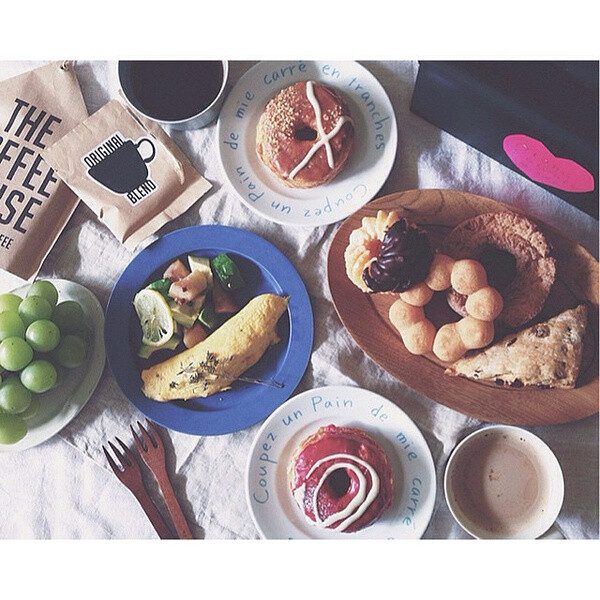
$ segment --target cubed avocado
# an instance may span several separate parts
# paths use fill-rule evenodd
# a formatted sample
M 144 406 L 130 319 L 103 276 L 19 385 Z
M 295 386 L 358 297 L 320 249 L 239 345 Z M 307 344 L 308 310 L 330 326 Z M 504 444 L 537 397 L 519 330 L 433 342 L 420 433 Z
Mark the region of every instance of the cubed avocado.
M 200 311 L 205 301 L 206 296 L 202 295 L 190 303 L 187 303 L 180 305 L 175 302 L 170 303 L 171 312 L 174 320 L 186 328 L 192 327 L 198 317 Z
M 138 352 L 139 357 L 144 359 L 148 359 L 154 352 L 165 349 L 171 350 L 175 350 L 181 341 L 181 337 L 175 333 L 165 344 L 156 347 L 143 344 Z
M 217 324 L 218 320 L 214 310 L 214 308 L 210 300 L 207 300 L 201 310 L 199 314 L 198 319 L 204 326 L 210 330 L 214 329 Z
M 188 263 L 191 271 L 199 270 L 206 275 L 207 285 L 207 289 L 211 291 L 213 284 L 213 275 L 210 263 L 210 259 L 206 257 L 197 257 L 192 255 L 188 255 Z

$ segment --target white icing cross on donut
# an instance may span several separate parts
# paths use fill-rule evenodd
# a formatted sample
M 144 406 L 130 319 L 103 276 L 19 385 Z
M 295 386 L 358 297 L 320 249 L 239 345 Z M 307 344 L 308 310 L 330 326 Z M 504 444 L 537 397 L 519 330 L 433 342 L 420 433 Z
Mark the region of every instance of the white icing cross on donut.
M 345 115 L 340 117 L 331 131 L 327 134 L 325 133 L 322 120 L 321 108 L 314 92 L 314 86 L 312 81 L 307 81 L 306 86 L 307 97 L 314 109 L 316 120 L 316 124 L 319 136 L 318 140 L 313 145 L 302 160 L 290 173 L 289 178 L 293 179 L 298 172 L 306 166 L 312 157 L 320 147 L 325 146 L 327 154 L 328 166 L 333 169 L 335 165 L 330 141 L 341 129 L 346 122 L 352 122 L 351 118 Z

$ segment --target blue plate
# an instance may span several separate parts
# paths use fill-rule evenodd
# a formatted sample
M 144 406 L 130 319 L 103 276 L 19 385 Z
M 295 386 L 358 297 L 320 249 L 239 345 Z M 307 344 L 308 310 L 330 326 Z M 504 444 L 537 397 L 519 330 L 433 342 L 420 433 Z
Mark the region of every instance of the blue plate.
M 193 435 L 220 435 L 244 429 L 262 420 L 290 397 L 304 374 L 311 353 L 313 340 L 313 316 L 309 297 L 303 282 L 293 265 L 275 246 L 255 234 L 236 228 L 214 225 L 206 225 L 182 229 L 164 236 L 139 253 L 124 270 L 111 294 L 105 316 L 105 341 L 108 363 L 119 386 L 128 399 L 149 419 L 168 428 Z M 257 364 L 246 372 L 244 376 L 280 384 L 282 388 L 235 381 L 231 389 L 208 397 L 184 401 L 158 402 L 146 398 L 141 391 L 140 370 L 163 360 L 174 353 L 166 351 L 154 354 L 151 361 L 136 357 L 142 334 L 133 304 L 135 294 L 153 280 L 160 278 L 168 265 L 177 258 L 184 258 L 189 254 L 212 257 L 221 252 L 227 252 L 238 265 L 246 283 L 236 296 L 239 306 L 243 306 L 252 298 L 263 293 L 286 295 L 290 298 L 288 311 L 278 322 L 280 342 L 270 347 Z

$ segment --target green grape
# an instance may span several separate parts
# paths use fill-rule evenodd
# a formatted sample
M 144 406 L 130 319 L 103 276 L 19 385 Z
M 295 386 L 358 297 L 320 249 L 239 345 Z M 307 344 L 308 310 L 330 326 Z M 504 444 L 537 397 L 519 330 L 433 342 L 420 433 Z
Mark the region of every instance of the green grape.
M 56 363 L 55 359 L 53 357 L 53 363 L 52 363 L 55 368 L 57 375 L 56 381 L 53 387 L 55 389 L 61 386 L 65 381 L 67 377 L 68 373 L 68 369 Z
M 9 337 L 18 337 L 23 338 L 25 334 L 25 325 L 17 312 L 11 311 L 6 311 L 4 312 L 0 312 L 0 341 L 1 341 Z
M 22 300 L 18 295 L 9 293 L 5 293 L 0 295 L 0 313 L 6 311 L 17 312 L 20 304 Z
M 54 366 L 48 361 L 41 359 L 33 361 L 23 369 L 20 375 L 21 383 L 30 391 L 36 393 L 43 393 L 53 388 L 57 379 L 57 372 Z
M 0 387 L 0 407 L 4 412 L 12 414 L 18 414 L 23 412 L 28 409 L 32 399 L 32 393 L 27 389 L 23 385 L 17 377 L 13 377 L 6 380 Z
M 4 340 L 0 343 L 0 367 L 10 371 L 19 371 L 28 365 L 33 360 L 33 350 L 29 344 L 23 339 L 18 337 L 11 337 Z
M 50 319 L 52 314 L 52 307 L 46 299 L 40 296 L 28 296 L 24 298 L 19 306 L 18 312 L 26 328 L 35 321 L 43 319 Z
M 83 339 L 78 336 L 72 335 L 65 335 L 60 341 L 52 356 L 55 361 L 60 365 L 69 368 L 75 368 L 80 366 L 85 360 L 87 351 L 86 345 Z
M 5 444 L 7 445 L 16 443 L 27 435 L 28 428 L 27 424 L 20 416 L 6 413 L 0 413 L 0 444 Z
M 27 293 L 27 296 L 39 296 L 45 298 L 53 309 L 56 305 L 58 300 L 58 292 L 55 286 L 50 281 L 44 280 L 36 280 L 30 287 Z
M 31 403 L 27 409 L 23 412 L 18 415 L 20 418 L 27 420 L 32 418 L 37 415 L 40 407 L 40 400 L 38 395 L 32 395 Z
M 75 334 L 85 327 L 85 316 L 82 308 L 76 301 L 68 300 L 60 303 L 54 308 L 51 319 L 59 328 L 63 335 L 71 333 Z
M 85 324 L 83 324 L 81 328 L 72 333 L 82 339 L 87 344 L 89 344 L 93 337 L 93 332 L 92 328 Z
M 60 332 L 58 327 L 50 320 L 39 320 L 32 323 L 27 329 L 25 335 L 25 339 L 35 351 L 42 352 L 49 352 L 58 346 L 60 339 Z

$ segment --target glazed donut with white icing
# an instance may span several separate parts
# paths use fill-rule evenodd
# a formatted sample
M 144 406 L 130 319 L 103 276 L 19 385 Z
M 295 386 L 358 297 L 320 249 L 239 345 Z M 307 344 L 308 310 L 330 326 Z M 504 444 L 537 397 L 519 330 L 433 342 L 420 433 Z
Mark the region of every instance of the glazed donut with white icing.
M 290 463 L 288 474 L 291 491 L 296 502 L 310 523 L 318 527 L 347 533 L 356 532 L 374 523 L 391 504 L 393 497 L 393 473 L 385 452 L 373 439 L 360 429 L 327 425 L 301 442 Z
M 286 186 L 297 188 L 312 188 L 331 181 L 343 168 L 352 151 L 354 138 L 354 127 L 348 106 L 338 91 L 322 84 L 311 81 L 302 81 L 283 89 L 267 103 L 257 125 L 256 150 L 260 159 L 277 179 Z

